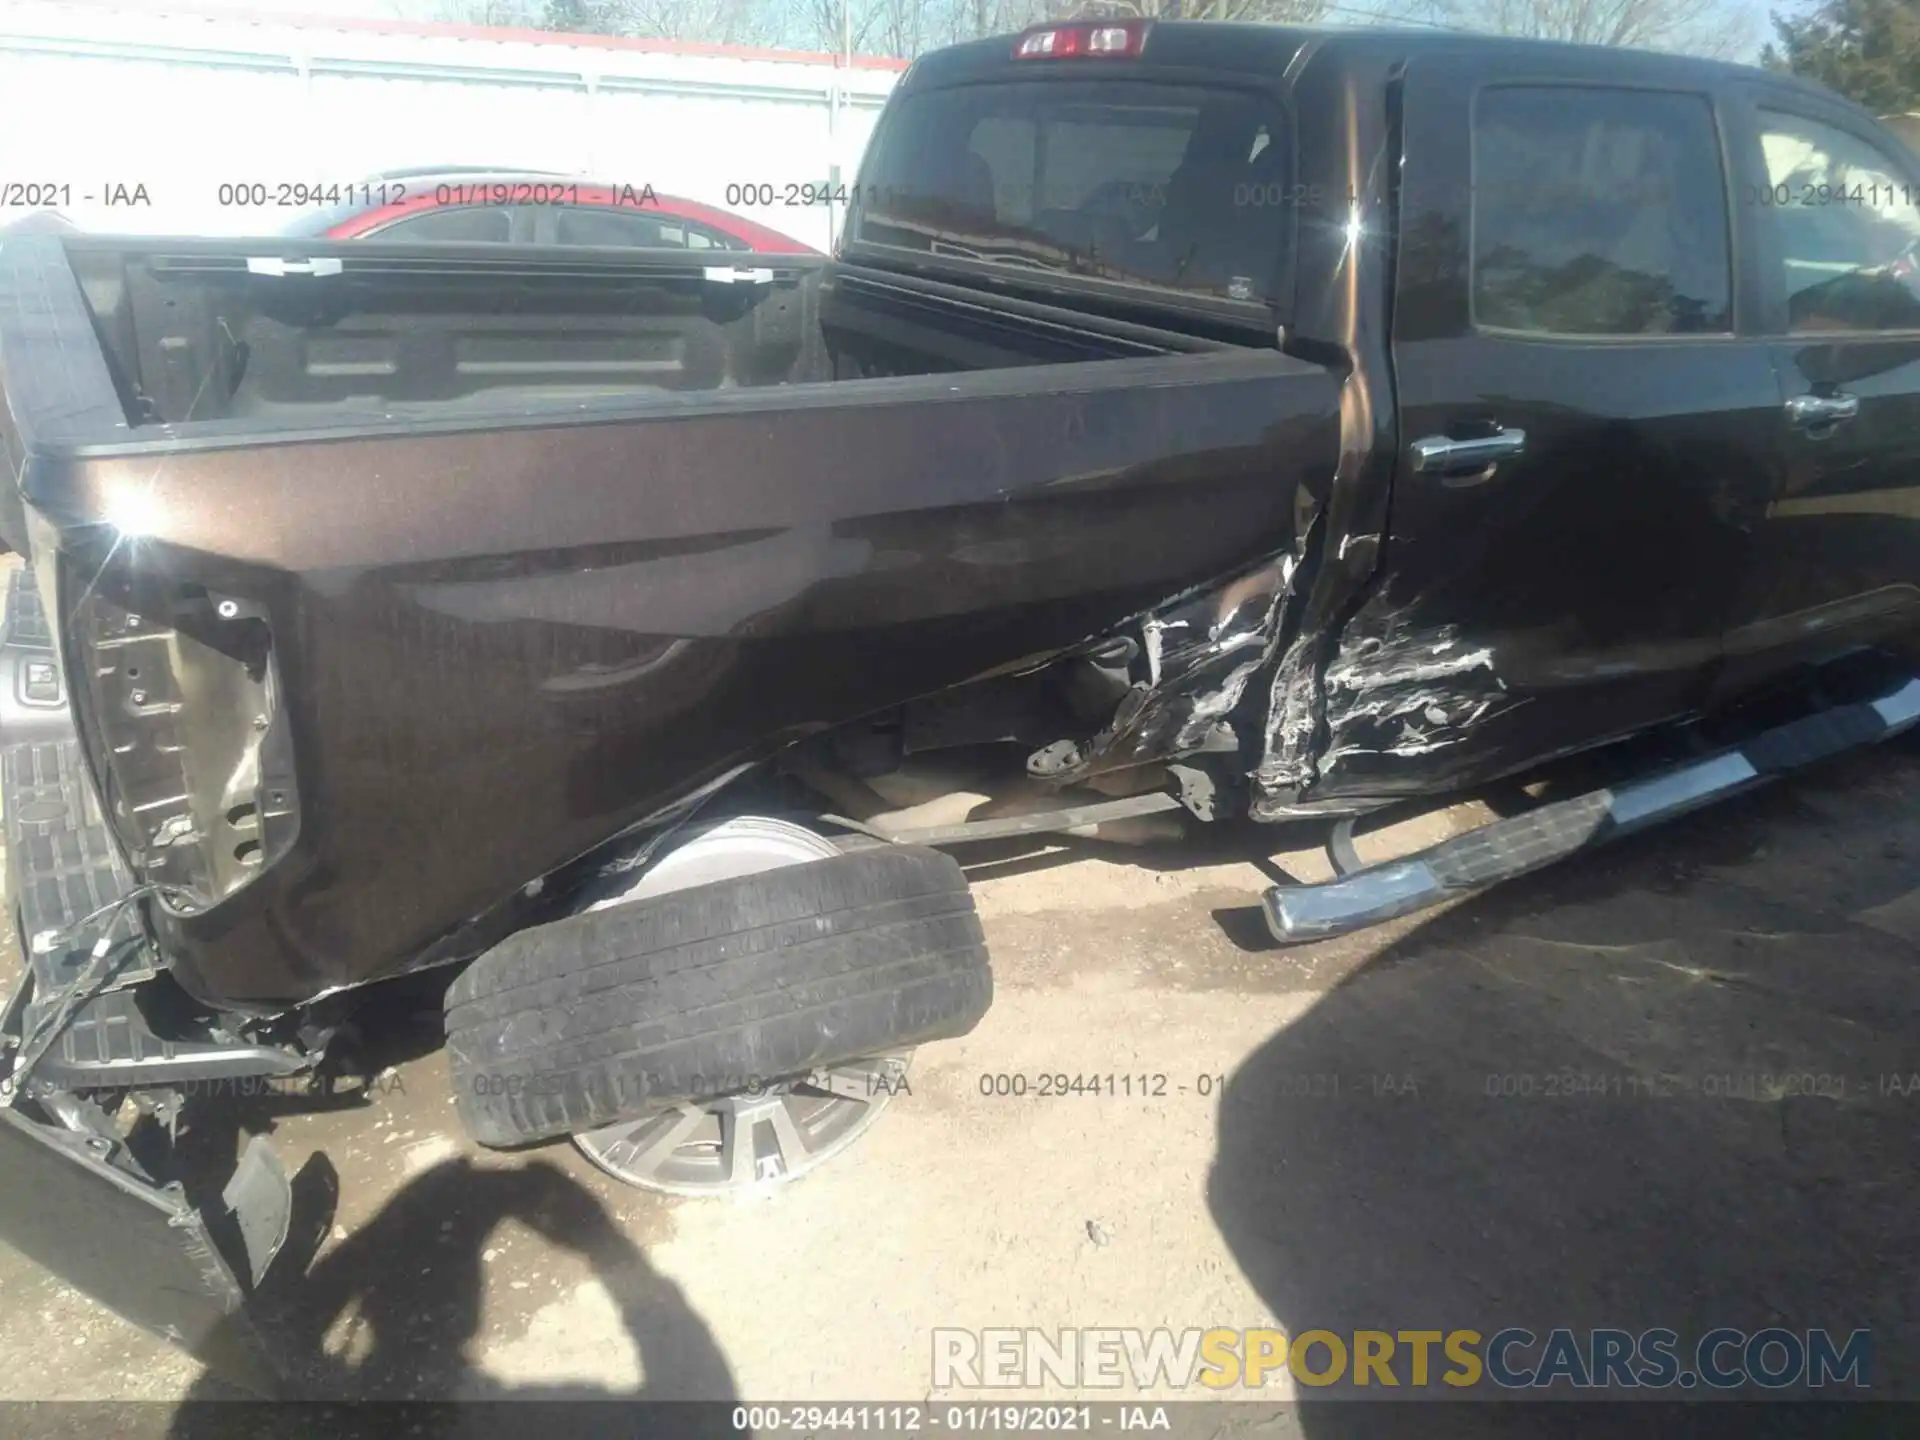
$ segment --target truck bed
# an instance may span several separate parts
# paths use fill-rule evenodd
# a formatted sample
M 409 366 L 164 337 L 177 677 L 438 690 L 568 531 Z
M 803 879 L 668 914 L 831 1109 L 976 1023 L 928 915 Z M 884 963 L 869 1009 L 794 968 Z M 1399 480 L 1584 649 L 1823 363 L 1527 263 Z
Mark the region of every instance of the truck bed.
M 392 421 L 413 424 L 617 407 L 623 402 L 850 378 L 901 376 L 1206 351 L 1222 343 L 1018 301 L 991 305 L 953 287 L 833 266 L 825 257 L 742 255 L 713 266 L 683 254 L 564 249 L 502 255 L 499 247 L 300 242 L 240 240 L 135 242 L 89 239 L 65 243 L 132 427 L 167 426 L 173 434 L 311 430 Z
M 758 274 L 715 278 L 684 257 L 347 244 L 294 253 L 247 241 L 124 241 L 37 237 L 0 246 L 0 444 L 17 479 L 0 531 L 32 560 L 51 609 L 101 807 L 137 879 L 168 888 L 155 914 L 175 977 L 209 1003 L 272 1009 L 474 949 L 526 884 L 665 811 L 701 786 L 810 734 L 997 672 L 1039 664 L 1179 594 L 1294 551 L 1300 494 L 1326 485 L 1339 459 L 1339 378 L 1267 345 L 864 268 L 750 255 Z

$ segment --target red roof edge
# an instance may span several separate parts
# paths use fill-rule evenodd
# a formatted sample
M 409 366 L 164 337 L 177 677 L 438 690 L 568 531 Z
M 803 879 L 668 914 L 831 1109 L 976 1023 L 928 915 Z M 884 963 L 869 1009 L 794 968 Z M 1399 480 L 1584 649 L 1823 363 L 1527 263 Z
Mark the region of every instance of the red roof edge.
M 160 7 L 132 7 L 109 0 L 51 0 L 61 8 L 121 12 L 155 17 L 178 16 L 297 28 L 388 34 L 501 43 L 528 44 L 761 61 L 823 64 L 841 68 L 902 72 L 909 62 L 889 57 L 803 51 L 475 25 L 420 22 L 363 17 L 286 14 L 171 4 Z

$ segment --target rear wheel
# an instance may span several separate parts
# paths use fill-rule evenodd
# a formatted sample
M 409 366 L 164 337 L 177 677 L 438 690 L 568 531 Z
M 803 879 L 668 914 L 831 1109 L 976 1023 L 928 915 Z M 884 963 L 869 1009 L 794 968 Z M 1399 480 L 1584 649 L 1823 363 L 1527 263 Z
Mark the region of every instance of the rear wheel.
M 669 1108 L 574 1136 L 574 1143 L 594 1165 L 616 1178 L 639 1187 L 678 1195 L 709 1195 L 800 1177 L 852 1145 L 879 1117 L 893 1095 L 903 1089 L 914 1051 L 910 1048 L 883 1056 L 857 1058 L 797 1079 L 783 1080 L 744 1094 L 678 1102 Z M 718 878 L 733 878 L 883 845 L 860 835 L 828 840 L 790 822 L 743 816 L 724 823 L 668 855 L 628 892 L 595 903 L 595 911 Z
M 879 1117 L 893 1096 L 906 1088 L 912 1049 L 883 1056 L 850 1060 L 797 1079 L 781 1081 L 753 1093 L 677 1103 L 665 1110 L 574 1136 L 575 1143 L 594 1164 L 616 1178 L 639 1187 L 683 1195 L 708 1195 L 798 1178 L 852 1145 Z
M 850 1145 L 903 1089 L 913 1045 L 970 1031 L 991 1000 L 985 947 L 963 875 L 950 857 L 914 847 L 883 847 L 843 855 L 834 843 L 787 822 L 743 816 L 700 833 L 655 864 L 633 886 L 576 917 L 513 936 L 471 966 L 448 993 L 449 1050 L 461 1118 L 482 1143 L 507 1146 L 570 1132 L 593 1163 L 630 1183 L 677 1193 L 709 1193 L 798 1177 Z

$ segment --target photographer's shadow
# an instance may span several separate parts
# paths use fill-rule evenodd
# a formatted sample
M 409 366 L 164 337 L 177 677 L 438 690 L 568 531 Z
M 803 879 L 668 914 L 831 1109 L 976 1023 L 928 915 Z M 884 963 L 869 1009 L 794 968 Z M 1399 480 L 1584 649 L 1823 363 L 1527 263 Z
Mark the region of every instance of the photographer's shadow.
M 1223 1104 L 1209 1206 L 1248 1281 L 1288 1332 L 1530 1329 L 1677 1331 L 1686 1375 L 1658 1398 L 1862 1398 L 1856 1385 L 1790 1377 L 1786 1387 L 1693 1388 L 1691 1341 L 1716 1329 L 1871 1332 L 1870 1397 L 1902 1398 L 1915 1392 L 1913 1276 L 1920 1239 L 1910 1194 L 1920 1163 L 1914 1027 L 1920 1001 L 1920 763 L 1896 749 L 1863 757 L 1480 895 L 1411 929 L 1263 1045 L 1234 1074 Z M 1573 1389 L 1412 1388 L 1403 1345 L 1395 1390 L 1357 1384 L 1351 1365 L 1330 1386 L 1302 1393 L 1301 1424 L 1317 1440 L 1381 1425 L 1370 1398 L 1562 1398 Z M 1592 1414 L 1561 1406 L 1526 1405 L 1448 1414 L 1444 1423 L 1514 1434 L 1591 1433 Z M 1385 1415 L 1423 1438 L 1437 1433 L 1436 1406 Z M 1768 1425 L 1743 1416 L 1744 1434 L 1791 1428 L 1793 1407 L 1768 1406 Z
M 534 1159 L 513 1169 L 480 1167 L 463 1157 L 440 1164 L 407 1184 L 377 1215 L 324 1253 L 303 1276 L 294 1265 L 255 1299 L 256 1322 L 283 1375 L 283 1397 L 323 1402 L 545 1400 L 585 1401 L 732 1400 L 733 1376 L 714 1338 L 672 1281 L 660 1275 L 594 1196 L 550 1162 Z M 508 1221 L 527 1227 L 557 1259 L 578 1256 L 617 1308 L 621 1329 L 639 1361 L 641 1383 L 633 1390 L 593 1384 L 510 1384 L 485 1372 L 474 1353 L 486 1319 L 488 1253 Z M 172 1432 L 179 1437 L 225 1433 L 222 1414 L 235 1408 L 195 1403 L 236 1397 L 226 1384 L 209 1375 L 181 1405 Z M 561 1369 L 577 1357 L 603 1369 L 606 1345 L 596 1329 L 593 1339 L 562 1334 L 557 1343 L 583 1352 L 561 1356 Z M 696 1433 L 700 1416 L 720 1413 L 717 1406 L 682 1413 L 681 1433 Z M 429 1412 L 453 1424 L 453 1406 Z M 543 1409 L 545 1431 L 559 1411 Z

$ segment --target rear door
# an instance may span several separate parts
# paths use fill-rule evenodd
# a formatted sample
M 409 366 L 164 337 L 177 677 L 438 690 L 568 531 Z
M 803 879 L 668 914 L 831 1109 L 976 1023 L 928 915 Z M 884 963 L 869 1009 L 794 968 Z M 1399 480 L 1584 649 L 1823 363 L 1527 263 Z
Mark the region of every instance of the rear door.
M 1327 676 L 1329 738 L 1320 793 L 1392 795 L 1501 772 L 1688 713 L 1703 701 L 1731 602 L 1750 565 L 1752 536 L 1774 484 L 1781 416 L 1769 348 L 1736 281 L 1735 226 L 1715 83 L 1707 73 L 1611 55 L 1528 58 L 1525 67 L 1490 67 L 1483 51 L 1415 58 L 1407 74 L 1394 348 L 1401 445 L 1380 587 L 1345 633 Z
M 1737 114 L 1742 206 L 1751 212 L 1766 327 L 1772 334 L 1784 416 L 1784 475 L 1759 531 L 1751 592 L 1728 637 L 1727 689 L 1745 686 L 1793 666 L 1920 625 L 1920 170 L 1911 154 L 1860 112 L 1796 87 L 1757 84 L 1745 90 Z

